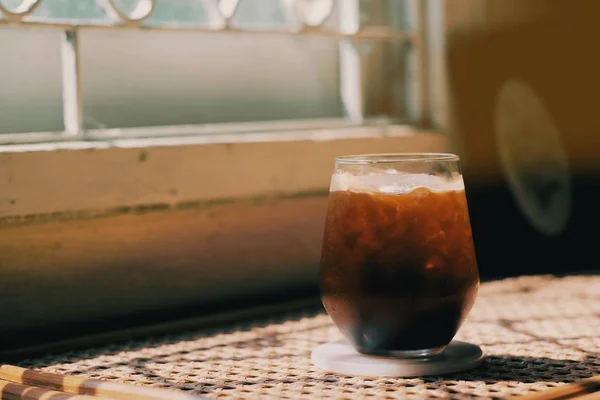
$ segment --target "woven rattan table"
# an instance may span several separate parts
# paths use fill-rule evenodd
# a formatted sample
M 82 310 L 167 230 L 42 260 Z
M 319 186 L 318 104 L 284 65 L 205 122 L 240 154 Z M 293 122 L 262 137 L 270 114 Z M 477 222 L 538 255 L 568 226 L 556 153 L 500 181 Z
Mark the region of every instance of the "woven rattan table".
M 476 306 L 457 338 L 480 344 L 488 354 L 486 361 L 475 370 L 450 376 L 415 379 L 366 379 L 337 376 L 315 369 L 310 362 L 310 352 L 317 345 L 340 337 L 327 316 L 318 311 L 308 311 L 243 325 L 206 330 L 23 361 L 20 365 L 56 372 L 198 393 L 213 398 L 273 398 L 350 399 L 369 398 L 386 399 L 409 398 L 502 398 L 539 391 L 600 373 L 600 276 L 575 276 L 563 277 L 540 276 L 509 279 L 482 284 Z

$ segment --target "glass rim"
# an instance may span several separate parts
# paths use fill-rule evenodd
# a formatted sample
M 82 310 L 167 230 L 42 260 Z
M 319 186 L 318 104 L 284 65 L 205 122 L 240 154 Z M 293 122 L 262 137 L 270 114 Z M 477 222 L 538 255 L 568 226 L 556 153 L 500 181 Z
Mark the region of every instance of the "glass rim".
M 449 153 L 440 153 L 424 152 L 422 153 L 384 153 L 362 154 L 340 156 L 335 158 L 336 163 L 341 164 L 371 164 L 414 163 L 441 162 L 439 161 L 454 162 L 458 162 L 460 157 L 455 154 Z

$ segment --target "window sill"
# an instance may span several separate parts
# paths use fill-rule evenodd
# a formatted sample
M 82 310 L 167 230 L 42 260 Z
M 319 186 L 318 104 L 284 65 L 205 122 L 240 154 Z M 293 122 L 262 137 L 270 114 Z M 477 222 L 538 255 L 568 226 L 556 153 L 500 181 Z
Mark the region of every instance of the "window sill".
M 404 126 L 387 126 L 286 132 L 211 135 L 192 137 L 137 139 L 116 139 L 108 141 L 64 142 L 0 146 L 0 218 L 4 221 L 34 220 L 38 217 L 61 219 L 89 215 L 98 215 L 145 210 L 200 206 L 204 203 L 246 199 L 298 196 L 314 193 L 326 193 L 335 156 L 354 153 L 447 151 L 447 141 L 445 136 Z

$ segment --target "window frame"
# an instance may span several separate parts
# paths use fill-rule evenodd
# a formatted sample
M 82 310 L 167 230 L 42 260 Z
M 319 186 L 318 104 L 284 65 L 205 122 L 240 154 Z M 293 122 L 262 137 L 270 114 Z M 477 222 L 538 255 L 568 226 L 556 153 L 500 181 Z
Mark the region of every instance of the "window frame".
M 332 37 L 338 41 L 339 55 L 339 95 L 344 116 L 336 121 L 340 126 L 358 126 L 370 123 L 374 115 L 379 116 L 386 114 L 391 123 L 407 123 L 426 128 L 432 128 L 432 97 L 430 49 L 439 39 L 431 40 L 429 25 L 433 16 L 439 15 L 442 6 L 431 0 L 403 0 L 408 20 L 400 30 L 391 25 L 386 14 L 390 0 L 381 0 L 369 3 L 370 22 L 363 26 L 361 0 L 322 0 L 315 2 L 317 14 L 299 12 L 301 0 L 280 0 L 292 24 L 286 29 L 265 28 L 261 30 L 237 27 L 231 23 L 240 0 L 221 2 L 204 0 L 203 4 L 210 17 L 208 25 L 186 26 L 168 24 L 148 26 L 144 23 L 157 4 L 155 0 L 138 0 L 138 7 L 130 14 L 123 13 L 112 0 L 96 0 L 109 17 L 108 21 L 79 20 L 71 21 L 27 19 L 44 0 L 23 0 L 16 10 L 10 11 L 0 6 L 0 15 L 4 14 L 4 19 L 0 19 L 0 27 L 48 29 L 62 33 L 61 46 L 62 92 L 64 131 L 9 134 L 0 134 L 0 144 L 70 140 L 99 140 L 116 137 L 155 136 L 168 131 L 172 136 L 183 130 L 200 134 L 228 131 L 228 126 L 237 124 L 208 124 L 183 127 L 155 126 L 136 128 L 100 129 L 85 129 L 83 118 L 85 105 L 82 97 L 80 31 L 89 30 L 117 30 L 128 29 L 150 31 L 176 31 L 236 35 L 271 35 Z M 382 76 L 402 79 L 404 94 L 402 110 L 384 110 L 377 104 L 373 110 L 366 110 L 373 98 L 387 96 L 380 80 Z M 305 125 L 315 125 L 309 121 L 279 121 L 274 124 L 264 123 L 267 131 L 270 125 L 276 125 L 280 130 L 305 129 Z M 372 50 L 374 43 L 408 45 L 408 51 L 387 49 L 383 53 Z M 396 72 L 394 63 L 394 57 L 401 57 L 406 68 Z M 334 22 L 335 28 L 327 25 L 331 18 Z M 384 54 L 392 58 L 384 60 Z

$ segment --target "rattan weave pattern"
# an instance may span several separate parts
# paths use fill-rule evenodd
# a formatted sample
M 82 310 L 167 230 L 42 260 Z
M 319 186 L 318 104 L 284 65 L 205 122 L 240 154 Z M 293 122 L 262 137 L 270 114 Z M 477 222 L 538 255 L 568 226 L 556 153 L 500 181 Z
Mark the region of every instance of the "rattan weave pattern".
M 509 279 L 482 284 L 475 308 L 457 337 L 481 345 L 488 354 L 486 361 L 475 370 L 450 376 L 412 379 L 366 379 L 337 376 L 317 370 L 310 364 L 310 352 L 317 345 L 340 337 L 326 315 L 311 311 L 220 329 L 205 330 L 24 361 L 22 365 L 48 371 L 194 392 L 213 398 L 257 398 L 276 399 L 291 398 L 334 399 L 473 398 L 502 398 L 548 389 L 555 386 L 600 373 L 600 276 L 577 276 L 563 277 L 540 276 Z

